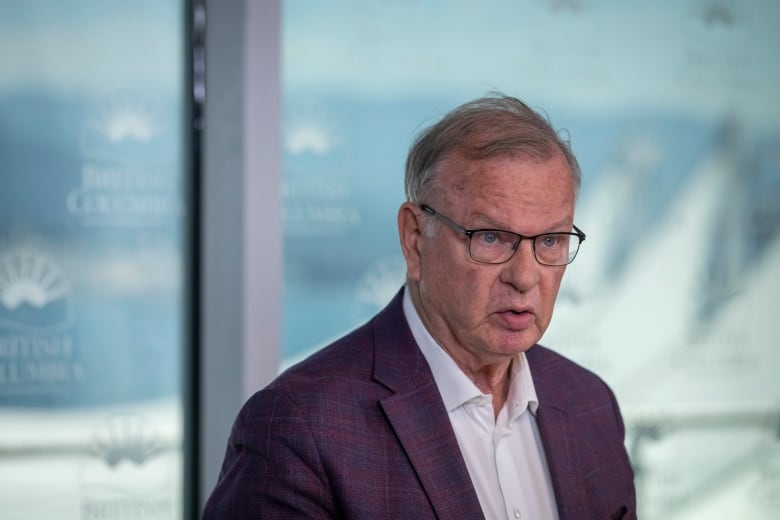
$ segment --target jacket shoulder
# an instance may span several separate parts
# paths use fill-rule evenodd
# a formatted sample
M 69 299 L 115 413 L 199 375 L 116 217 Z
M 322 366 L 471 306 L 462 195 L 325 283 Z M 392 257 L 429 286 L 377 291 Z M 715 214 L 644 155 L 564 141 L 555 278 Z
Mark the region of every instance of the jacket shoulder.
M 583 385 L 597 387 L 608 391 L 612 393 L 607 384 L 601 377 L 587 368 L 559 353 L 544 346 L 536 344 L 525 353 L 535 381 L 540 378 L 544 379 L 553 375 L 557 378 L 564 377 L 570 382 L 577 382 Z

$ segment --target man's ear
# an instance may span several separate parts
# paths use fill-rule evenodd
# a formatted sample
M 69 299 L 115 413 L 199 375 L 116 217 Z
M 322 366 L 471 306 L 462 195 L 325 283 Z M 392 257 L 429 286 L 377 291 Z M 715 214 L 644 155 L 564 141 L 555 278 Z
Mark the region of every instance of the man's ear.
M 399 208 L 397 220 L 401 247 L 407 266 L 407 276 L 410 280 L 419 281 L 421 269 L 421 240 L 423 231 L 419 217 L 420 211 L 417 206 L 409 202 L 404 202 Z

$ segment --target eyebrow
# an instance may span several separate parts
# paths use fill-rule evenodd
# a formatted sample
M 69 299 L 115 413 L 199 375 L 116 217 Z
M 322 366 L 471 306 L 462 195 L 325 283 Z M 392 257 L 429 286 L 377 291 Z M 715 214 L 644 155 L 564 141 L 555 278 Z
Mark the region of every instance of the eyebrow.
M 475 228 L 474 225 L 464 226 L 468 229 L 494 229 L 503 231 L 507 231 L 525 236 L 527 236 L 502 225 L 484 213 L 475 213 L 471 216 L 474 218 L 480 219 L 486 224 L 477 224 Z M 543 231 L 538 234 L 559 233 L 563 233 L 571 231 L 573 229 L 573 225 L 564 231 L 554 229 L 560 228 L 566 225 L 567 221 L 565 218 L 552 224 L 547 231 Z

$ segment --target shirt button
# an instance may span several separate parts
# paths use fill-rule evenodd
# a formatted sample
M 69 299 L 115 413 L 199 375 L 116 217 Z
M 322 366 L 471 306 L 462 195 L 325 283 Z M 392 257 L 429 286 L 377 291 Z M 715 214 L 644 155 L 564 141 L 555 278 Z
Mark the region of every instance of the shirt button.
M 520 510 L 519 508 L 515 508 L 513 512 L 513 514 L 514 518 L 519 519 L 520 519 L 522 515 Z

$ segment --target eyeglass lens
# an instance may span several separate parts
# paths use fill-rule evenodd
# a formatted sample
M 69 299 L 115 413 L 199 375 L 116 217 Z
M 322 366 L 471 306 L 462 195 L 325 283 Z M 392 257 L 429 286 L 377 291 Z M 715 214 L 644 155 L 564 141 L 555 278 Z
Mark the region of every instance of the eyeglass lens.
M 470 256 L 476 261 L 488 263 L 501 263 L 510 259 L 519 245 L 520 238 L 514 233 L 498 230 L 482 230 L 472 233 L 470 247 Z M 580 242 L 579 238 L 567 233 L 551 233 L 536 237 L 534 241 L 534 252 L 538 262 L 547 265 L 565 265 L 571 262 L 576 255 Z

